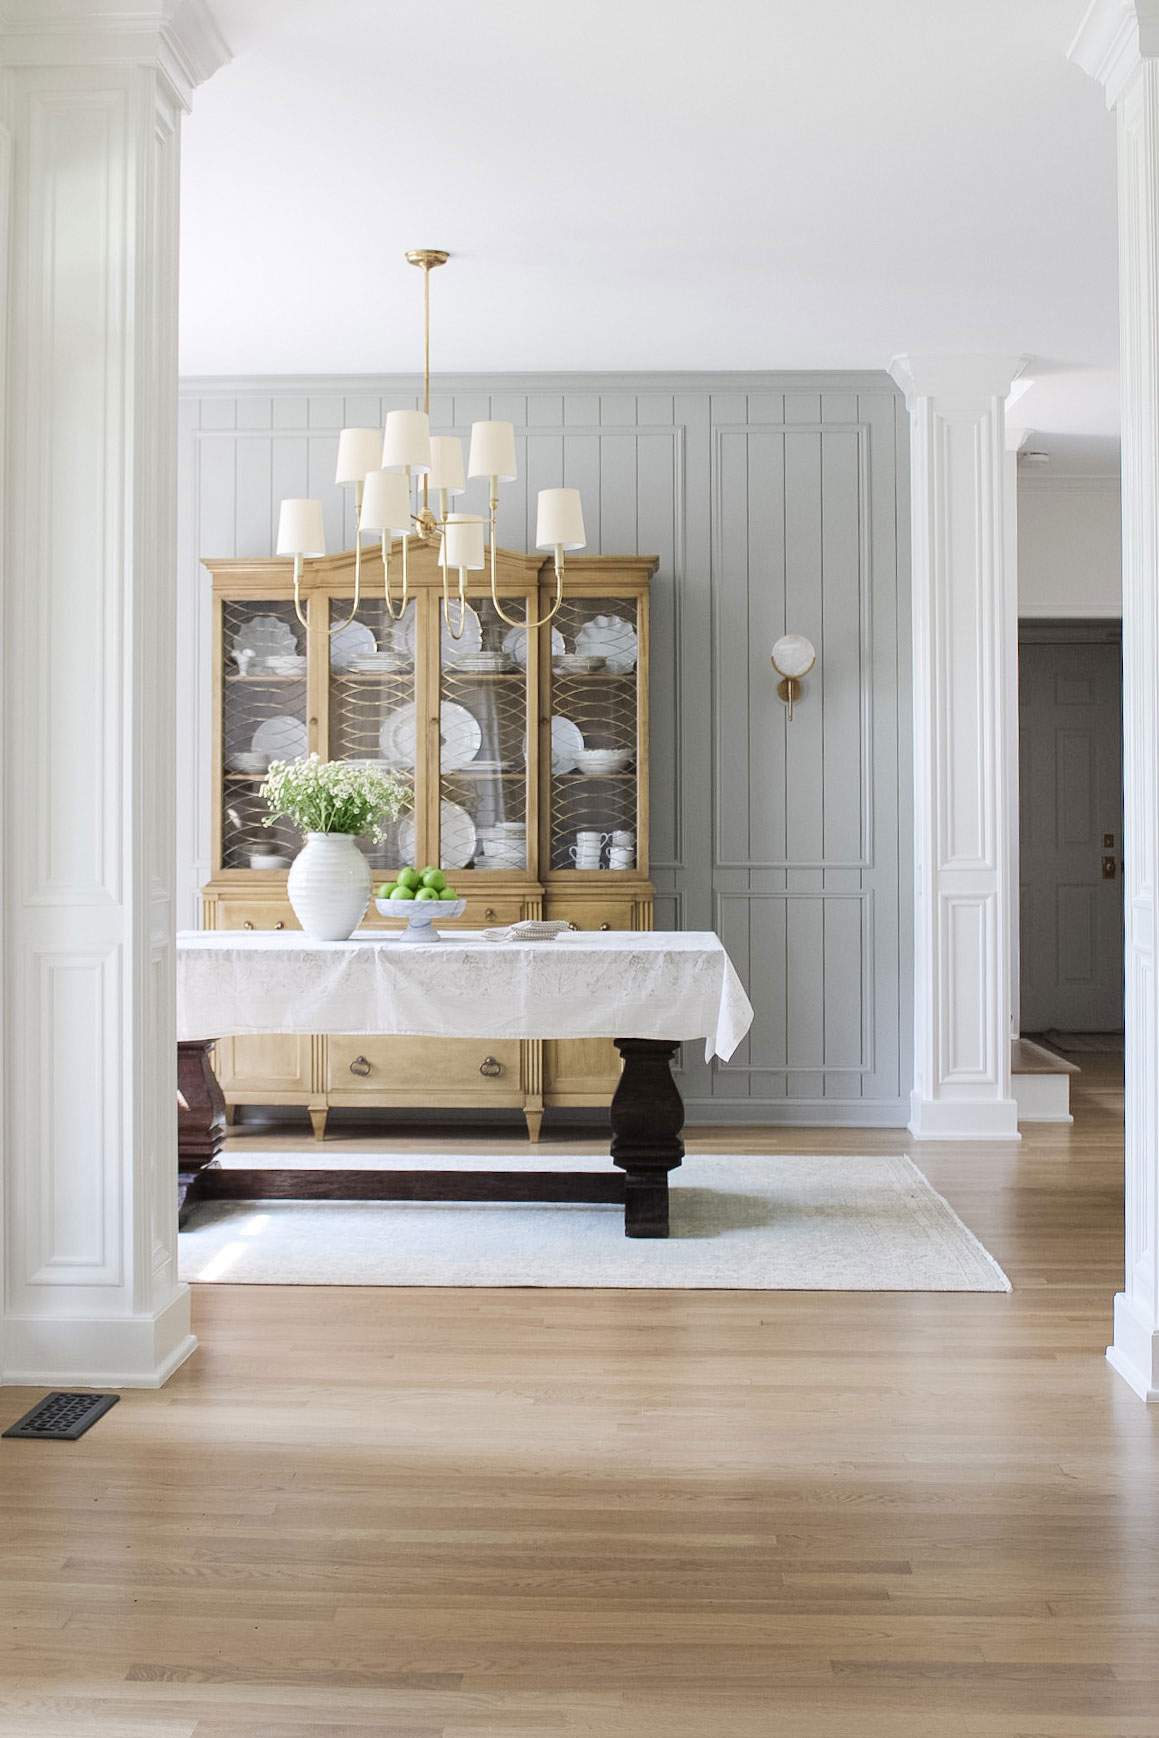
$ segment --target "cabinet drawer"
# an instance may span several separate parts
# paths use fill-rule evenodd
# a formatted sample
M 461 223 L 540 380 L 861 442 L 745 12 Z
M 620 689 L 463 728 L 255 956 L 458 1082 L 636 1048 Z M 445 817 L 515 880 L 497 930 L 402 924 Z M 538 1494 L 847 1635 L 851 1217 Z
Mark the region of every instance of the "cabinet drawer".
M 445 1102 L 447 1088 L 477 1094 L 518 1092 L 520 1085 L 520 1045 L 518 1040 L 446 1039 L 401 1036 L 393 1037 L 331 1037 L 328 1041 L 328 1091 L 363 1092 L 369 1095 L 425 1091 L 432 1103 Z
M 579 930 L 625 930 L 633 927 L 633 903 L 629 900 L 596 900 L 565 896 L 560 898 L 547 898 L 545 915 L 552 919 L 566 919 Z
M 301 929 L 288 901 L 259 901 L 251 899 L 221 899 L 216 902 L 216 927 L 221 930 L 248 929 L 258 930 Z

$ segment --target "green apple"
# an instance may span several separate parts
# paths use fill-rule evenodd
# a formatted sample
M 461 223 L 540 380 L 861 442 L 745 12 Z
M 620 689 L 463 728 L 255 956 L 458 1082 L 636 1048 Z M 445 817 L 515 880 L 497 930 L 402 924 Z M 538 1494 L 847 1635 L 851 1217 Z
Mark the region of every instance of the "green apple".
M 390 897 L 392 901 L 414 900 L 416 896 L 413 888 L 400 884 L 396 885 Z
M 434 868 L 427 868 L 422 873 L 421 879 L 423 887 L 432 890 L 437 893 L 441 893 L 446 888 L 446 877 L 440 869 Z
M 426 885 L 426 876 L 439 873 L 438 865 L 425 865 L 421 873 L 421 878 Z
M 438 898 L 444 902 L 448 902 L 457 901 L 459 897 L 455 890 L 449 887 L 444 887 L 438 894 Z
M 397 881 L 398 886 L 416 890 L 421 884 L 421 877 L 416 869 L 412 867 L 404 867 L 398 872 Z
M 423 885 L 415 892 L 414 897 L 416 901 L 425 901 L 438 900 L 439 896 L 438 892 L 432 888 Z
M 377 890 L 376 897 L 380 899 L 389 899 L 394 891 L 395 883 L 383 883 Z

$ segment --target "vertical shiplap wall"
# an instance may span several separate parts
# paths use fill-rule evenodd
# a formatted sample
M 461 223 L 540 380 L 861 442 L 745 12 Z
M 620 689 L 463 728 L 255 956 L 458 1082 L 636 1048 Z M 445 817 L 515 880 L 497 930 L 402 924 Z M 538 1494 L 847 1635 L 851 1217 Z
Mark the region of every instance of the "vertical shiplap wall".
M 479 417 L 515 422 L 521 481 L 504 489 L 499 540 L 512 548 L 532 547 L 536 490 L 565 483 L 582 490 L 591 552 L 659 554 L 661 566 L 653 587 L 652 848 L 658 927 L 716 928 L 743 976 L 758 1017 L 740 1053 L 710 1069 L 686 1046 L 681 1084 L 693 1121 L 905 1124 L 910 1086 L 910 743 L 906 425 L 902 403 L 887 375 L 517 377 L 443 380 L 432 402 L 432 427 L 466 432 Z M 328 548 L 348 547 L 354 538 L 350 495 L 332 485 L 338 429 L 346 425 L 380 426 L 387 410 L 418 404 L 413 379 L 187 382 L 183 390 L 181 483 L 180 922 L 197 923 L 197 890 L 209 874 L 208 584 L 200 557 L 271 553 L 279 499 L 312 494 L 325 502 Z M 818 663 L 790 725 L 775 692 L 768 651 L 782 632 L 804 632 L 818 648 Z

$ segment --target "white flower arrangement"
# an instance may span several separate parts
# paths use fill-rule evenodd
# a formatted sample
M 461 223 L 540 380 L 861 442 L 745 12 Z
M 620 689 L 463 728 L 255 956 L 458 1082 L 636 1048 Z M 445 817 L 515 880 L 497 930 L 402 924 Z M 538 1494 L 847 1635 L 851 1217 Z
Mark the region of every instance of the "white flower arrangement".
M 395 818 L 411 805 L 411 790 L 391 773 L 343 762 L 322 761 L 315 752 L 292 762 L 271 761 L 259 794 L 265 799 L 268 811 L 263 824 L 270 826 L 283 816 L 304 833 L 368 834 L 377 842 L 383 839 L 382 822 Z

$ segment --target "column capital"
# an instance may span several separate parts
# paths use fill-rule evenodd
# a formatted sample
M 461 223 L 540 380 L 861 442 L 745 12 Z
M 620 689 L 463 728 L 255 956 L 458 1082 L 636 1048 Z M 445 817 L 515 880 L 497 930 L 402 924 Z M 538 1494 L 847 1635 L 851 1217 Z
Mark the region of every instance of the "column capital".
M 895 357 L 889 367 L 890 374 L 905 395 L 908 406 L 916 398 L 928 397 L 975 404 L 996 398 L 1005 399 L 1014 381 L 1026 366 L 1027 357 L 1015 355 L 902 354 Z
M 154 66 L 164 73 L 184 108 L 190 108 L 193 90 L 232 58 L 230 51 L 206 0 L 0 0 L 0 64 L 10 67 L 79 66 L 133 67 Z
M 1069 59 L 1104 86 L 1108 107 L 1114 108 L 1143 61 L 1159 57 L 1159 0 L 1092 0 L 1067 51 Z

